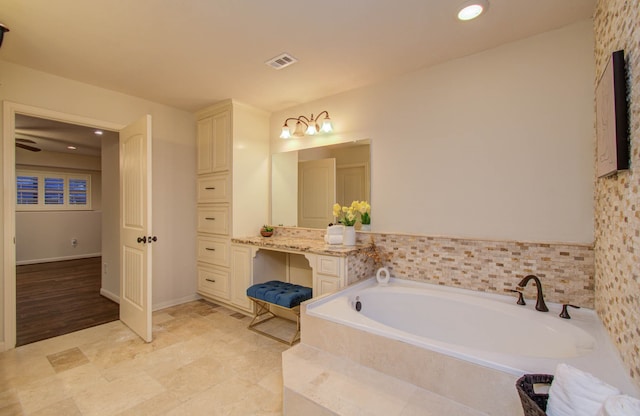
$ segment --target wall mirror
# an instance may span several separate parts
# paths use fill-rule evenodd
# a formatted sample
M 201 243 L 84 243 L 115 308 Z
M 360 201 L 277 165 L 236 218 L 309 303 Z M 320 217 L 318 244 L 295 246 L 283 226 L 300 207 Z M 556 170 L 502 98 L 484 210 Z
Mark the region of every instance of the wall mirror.
M 342 205 L 349 204 L 354 200 L 363 200 L 370 201 L 371 184 L 370 175 L 370 139 L 346 143 L 330 145 L 308 149 L 272 154 L 271 209 L 271 223 L 275 225 L 294 226 L 309 228 L 324 228 L 333 221 L 332 206 L 336 202 Z

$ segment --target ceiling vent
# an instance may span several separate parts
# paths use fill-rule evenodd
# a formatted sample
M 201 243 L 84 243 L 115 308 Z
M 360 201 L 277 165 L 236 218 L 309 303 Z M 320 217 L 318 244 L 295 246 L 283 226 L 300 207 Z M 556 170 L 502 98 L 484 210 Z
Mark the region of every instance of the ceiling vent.
M 277 70 L 282 69 L 293 64 L 299 61 L 288 53 L 284 53 L 265 62 L 265 64 Z

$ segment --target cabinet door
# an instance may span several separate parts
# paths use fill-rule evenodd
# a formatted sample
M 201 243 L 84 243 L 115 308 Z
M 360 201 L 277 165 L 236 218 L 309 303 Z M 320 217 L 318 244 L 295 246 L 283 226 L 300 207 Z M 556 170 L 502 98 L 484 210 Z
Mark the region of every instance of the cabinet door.
M 212 143 L 213 147 L 212 152 L 212 172 L 217 172 L 229 170 L 231 162 L 230 152 L 231 148 L 231 126 L 230 111 L 228 110 L 213 116 L 213 130 Z
M 204 118 L 198 121 L 197 126 L 197 170 L 198 174 L 204 174 L 229 170 L 230 166 L 231 158 L 230 154 L 231 128 L 230 110 L 226 110 L 212 116 Z
M 231 251 L 232 263 L 231 296 L 231 301 L 234 305 L 247 311 L 252 312 L 252 303 L 246 295 L 246 289 L 252 285 L 252 257 L 250 247 L 236 245 L 232 245 Z
M 316 278 L 314 284 L 313 292 L 313 296 L 315 297 L 323 295 L 337 291 L 341 288 L 340 279 L 335 277 L 320 274 L 316 274 Z
M 198 121 L 197 126 L 197 173 L 202 174 L 211 173 L 213 170 L 213 162 L 212 158 L 213 150 L 213 144 L 212 140 L 213 136 L 213 117 L 208 117 Z

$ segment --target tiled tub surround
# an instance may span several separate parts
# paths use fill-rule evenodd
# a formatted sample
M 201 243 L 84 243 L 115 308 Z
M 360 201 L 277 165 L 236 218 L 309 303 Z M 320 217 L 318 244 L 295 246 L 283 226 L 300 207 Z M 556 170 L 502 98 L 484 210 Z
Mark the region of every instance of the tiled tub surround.
M 521 374 L 529 372 L 552 372 L 558 362 L 566 362 L 597 375 L 636 397 L 639 393 L 629 378 L 607 334 L 593 311 L 577 310 L 571 322 L 555 316 L 561 305 L 550 304 L 553 315 L 536 312 L 530 304 L 527 311 L 511 303 L 509 297 L 483 294 L 399 280 L 380 290 L 372 278 L 344 291 L 303 305 L 302 322 L 302 343 L 283 354 L 284 398 L 284 414 L 340 414 L 403 415 L 408 414 L 504 415 L 523 414 L 514 386 L 515 381 Z M 405 292 L 412 296 L 419 294 L 436 297 L 431 302 L 440 298 L 453 308 L 481 308 L 473 316 L 504 310 L 504 319 L 495 319 L 488 323 L 498 330 L 502 328 L 508 338 L 511 325 L 492 322 L 508 319 L 516 312 L 527 315 L 522 324 L 530 322 L 533 330 L 539 316 L 541 329 L 552 323 L 546 321 L 556 319 L 559 326 L 571 325 L 564 332 L 587 331 L 596 342 L 587 344 L 582 337 L 575 338 L 580 346 L 592 346 L 594 350 L 576 351 L 577 356 L 563 357 L 572 349 L 563 343 L 558 345 L 559 350 L 546 351 L 545 355 L 559 355 L 563 358 L 538 357 L 540 351 L 495 353 L 470 346 L 475 343 L 492 342 L 467 336 L 477 328 L 456 328 L 463 333 L 452 333 L 455 344 L 444 342 L 447 332 L 441 334 L 437 321 L 443 319 L 428 313 L 418 313 L 418 320 L 435 319 L 434 333 L 445 336 L 442 340 L 419 337 L 392 329 L 353 310 L 348 300 L 390 294 L 394 296 Z M 469 346 L 457 345 L 466 339 Z M 389 313 L 395 313 L 390 305 Z
M 357 244 L 365 244 L 373 240 L 382 254 L 389 258 L 385 263 L 393 276 L 403 279 L 425 282 L 486 292 L 504 294 L 515 288 L 518 282 L 528 274 L 535 274 L 541 279 L 546 301 L 560 303 L 569 303 L 594 309 L 594 251 L 591 245 L 560 243 L 541 243 L 506 241 L 496 241 L 426 236 L 357 232 Z M 309 239 L 321 239 L 326 231 L 291 227 L 276 227 L 276 236 Z M 371 276 L 375 274 L 374 263 L 360 252 L 349 265 L 349 276 Z M 535 301 L 536 289 L 531 283 L 525 290 L 525 298 Z
M 595 70 L 594 86 L 604 70 L 606 62 L 613 51 L 624 49 L 626 61 L 631 154 L 630 170 L 609 177 L 595 179 L 595 232 L 596 308 L 636 382 L 640 387 L 640 18 L 640 0 L 598 0 L 594 13 L 595 55 Z

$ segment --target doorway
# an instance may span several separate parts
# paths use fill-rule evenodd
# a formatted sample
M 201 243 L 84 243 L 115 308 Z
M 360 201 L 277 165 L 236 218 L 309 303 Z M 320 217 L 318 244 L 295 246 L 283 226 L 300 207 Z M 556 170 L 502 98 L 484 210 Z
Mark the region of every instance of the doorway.
M 102 218 L 103 214 L 102 197 L 104 187 L 118 188 L 117 181 L 102 180 L 102 146 L 117 145 L 119 133 L 20 114 L 15 115 L 16 228 L 16 278 L 17 346 L 64 334 L 118 319 L 118 304 L 100 295 L 102 283 Z M 117 189 L 106 189 L 106 195 L 117 193 Z
M 102 121 L 9 102 L 5 101 L 3 105 L 3 185 L 5 190 L 16 190 L 16 178 L 15 169 L 16 165 L 15 150 L 16 116 L 21 115 L 104 130 L 118 131 L 125 126 Z M 16 243 L 16 194 L 12 192 L 5 192 L 3 204 L 3 264 L 4 286 L 4 350 L 14 347 L 16 343 Z M 116 237 L 115 259 L 113 263 L 112 274 L 115 279 L 115 288 L 111 294 L 117 298 L 119 291 L 118 271 L 119 263 L 118 238 Z M 115 208 L 110 216 L 115 216 L 116 225 L 119 217 L 119 209 L 118 200 L 119 188 L 116 187 Z M 116 176 L 119 176 L 119 163 L 116 157 L 116 162 L 113 166 L 116 172 Z M 108 230 L 117 230 L 117 226 L 107 226 L 103 223 L 102 228 Z M 103 293 L 107 298 L 110 293 Z M 104 261 L 104 244 L 102 248 Z M 105 287 L 104 280 L 101 287 Z M 101 207 L 106 210 L 106 206 Z

